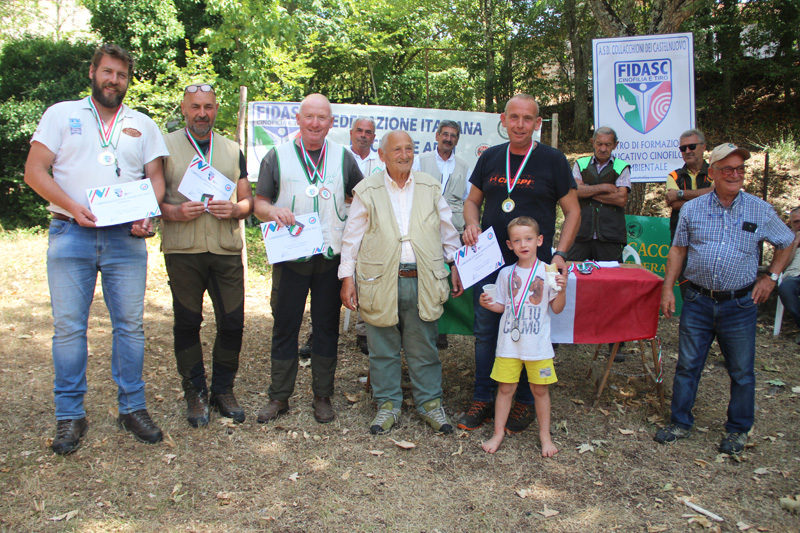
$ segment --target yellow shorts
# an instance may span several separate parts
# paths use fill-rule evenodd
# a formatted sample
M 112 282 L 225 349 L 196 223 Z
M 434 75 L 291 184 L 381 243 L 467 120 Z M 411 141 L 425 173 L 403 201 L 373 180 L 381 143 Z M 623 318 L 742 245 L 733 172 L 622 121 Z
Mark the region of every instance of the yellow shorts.
M 514 358 L 510 358 L 496 357 L 494 363 L 492 372 L 490 377 L 494 380 L 501 383 L 518 383 L 523 366 L 526 368 L 529 383 L 540 385 L 547 385 L 558 382 L 553 363 L 553 359 L 549 359 L 530 361 L 525 361 Z

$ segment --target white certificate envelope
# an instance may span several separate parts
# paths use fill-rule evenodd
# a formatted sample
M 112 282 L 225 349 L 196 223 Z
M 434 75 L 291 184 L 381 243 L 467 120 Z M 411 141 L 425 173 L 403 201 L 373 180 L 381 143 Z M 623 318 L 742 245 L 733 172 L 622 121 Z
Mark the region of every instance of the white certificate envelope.
M 178 187 L 177 191 L 191 201 L 206 201 L 210 199 L 227 200 L 232 196 L 236 184 L 212 166 L 205 163 L 199 156 L 195 155 L 188 167 Z
M 141 180 L 123 183 L 105 187 L 86 189 L 90 209 L 97 219 L 96 226 L 101 227 L 131 222 L 150 217 L 160 216 L 161 213 L 150 178 Z
M 465 246 L 456 251 L 455 262 L 463 287 L 466 289 L 478 282 L 504 265 L 504 260 L 494 230 L 491 226 L 487 231 L 480 233 L 476 246 Z
M 277 222 L 266 222 L 261 224 L 261 229 L 265 246 L 267 257 L 270 264 L 298 259 L 322 253 L 323 249 L 323 239 L 318 212 L 313 212 L 309 214 L 295 216 L 296 223 L 293 227 L 279 226 Z

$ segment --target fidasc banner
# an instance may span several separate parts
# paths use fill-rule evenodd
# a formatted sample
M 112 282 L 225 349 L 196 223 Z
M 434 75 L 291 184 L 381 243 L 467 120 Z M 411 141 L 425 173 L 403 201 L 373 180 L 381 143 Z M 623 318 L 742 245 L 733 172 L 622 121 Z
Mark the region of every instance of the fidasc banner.
M 593 39 L 593 55 L 595 128 L 609 126 L 617 132 L 619 144 L 613 155 L 630 163 L 632 182 L 664 182 L 668 173 L 684 164 L 680 156 L 678 136 L 695 125 L 693 38 L 692 33 L 683 33 L 602 39 Z
M 435 133 L 441 120 L 453 120 L 461 125 L 461 133 L 455 154 L 465 160 L 469 166 L 473 167 L 481 153 L 488 147 L 508 141 L 507 131 L 501 126 L 499 114 L 418 108 L 340 104 L 332 104 L 334 124 L 328 136 L 332 140 L 346 146 L 350 146 L 349 133 L 355 119 L 360 116 L 372 117 L 376 124 L 376 137 L 372 150 L 377 152 L 380 138 L 388 131 L 407 130 L 415 142 L 415 153 L 420 154 L 436 150 Z M 295 118 L 300 104 L 296 102 L 250 102 L 248 106 L 248 142 L 247 153 L 248 173 L 251 181 L 257 181 L 260 161 L 273 146 L 294 138 L 300 133 Z

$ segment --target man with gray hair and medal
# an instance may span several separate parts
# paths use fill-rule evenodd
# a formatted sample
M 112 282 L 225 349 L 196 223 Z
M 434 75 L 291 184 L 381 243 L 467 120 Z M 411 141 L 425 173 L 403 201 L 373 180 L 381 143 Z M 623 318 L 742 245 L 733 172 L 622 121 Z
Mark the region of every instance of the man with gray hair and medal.
M 342 146 L 325 138 L 334 123 L 330 103 L 322 94 L 310 94 L 303 100 L 296 115 L 299 137 L 275 147 L 262 159 L 256 191 L 255 214 L 259 219 L 290 226 L 295 224 L 295 215 L 318 212 L 323 236 L 323 253 L 301 260 L 273 264 L 271 303 L 274 320 L 271 353 L 271 383 L 268 391 L 269 401 L 258 413 L 257 423 L 266 423 L 289 411 L 289 398 L 293 394 L 298 367 L 298 338 L 307 296 L 311 292 L 311 315 L 314 331 L 311 354 L 312 382 L 314 419 L 320 423 L 331 422 L 336 417 L 330 400 L 334 390 L 334 377 L 337 361 L 338 333 L 341 302 L 339 296 L 340 284 L 337 273 L 346 217 L 346 200 L 352 197 L 352 189 L 363 178 L 352 154 Z
M 113 377 L 118 386 L 118 425 L 146 444 L 162 441 L 162 432 L 150 417 L 145 404 L 145 384 L 142 378 L 144 343 L 143 314 L 147 267 L 147 251 L 144 238 L 153 234 L 150 220 L 99 227 L 88 203 L 86 190 L 150 178 L 158 201 L 165 194 L 161 160 L 168 152 L 158 127 L 150 118 L 122 104 L 135 64 L 130 54 L 117 45 L 105 44 L 96 49 L 89 70 L 92 88 L 91 96 L 81 100 L 57 103 L 46 110 L 33 136 L 25 170 L 25 182 L 50 203 L 51 220 L 47 258 L 48 279 L 54 323 L 52 350 L 55 377 L 54 389 L 57 429 L 51 447 L 56 454 L 63 455 L 75 451 L 88 428 L 84 403 L 88 354 L 87 332 L 90 307 L 93 299 L 98 272 L 102 272 L 103 295 L 112 323 L 111 367 Z
M 175 357 L 187 406 L 187 420 L 192 427 L 206 426 L 209 421 L 209 406 L 214 407 L 222 416 L 241 423 L 246 418 L 233 392 L 243 337 L 245 292 L 242 256 L 243 241 L 239 221 L 249 216 L 253 207 L 251 187 L 247 175 L 245 159 L 237 143 L 213 131 L 219 105 L 213 87 L 205 82 L 185 87 L 181 109 L 186 127 L 164 136 L 171 155 L 163 161 L 166 191 L 162 204 L 162 248 L 173 300 Z M 203 316 L 203 297 L 207 291 L 212 302 L 216 319 L 217 335 L 212 351 L 211 393 L 209 397 L 200 333 Z M 224 184 L 225 194 L 209 188 L 199 197 L 189 198 L 182 193 L 190 194 L 183 182 L 199 174 L 204 184 L 213 179 Z
M 538 222 L 543 240 L 537 251 L 538 258 L 547 263 L 555 263 L 564 274 L 566 254 L 573 242 L 580 222 L 580 209 L 576 190 L 577 186 L 566 158 L 562 152 L 533 140 L 533 133 L 540 128 L 542 120 L 536 100 L 528 94 L 517 94 L 508 101 L 500 118 L 508 134 L 509 142 L 487 149 L 480 157 L 470 178 L 471 188 L 464 205 L 465 228 L 463 236 L 464 245 L 475 245 L 480 233 L 493 227 L 499 243 L 508 240 L 507 224 L 517 216 L 529 216 Z M 474 290 L 475 380 L 472 404 L 458 421 L 458 428 L 469 430 L 476 429 L 493 416 L 497 383 L 490 378 L 495 357 L 500 315 L 485 309 L 479 305 L 480 290 Z M 513 407 L 506 425 L 508 432 L 523 431 L 535 417 L 534 400 L 523 371 Z M 551 252 L 555 230 L 557 204 L 561 208 L 565 217 L 555 253 Z M 505 263 L 510 264 L 517 262 L 513 250 L 501 246 Z M 477 287 L 495 283 L 498 271 L 477 283 Z

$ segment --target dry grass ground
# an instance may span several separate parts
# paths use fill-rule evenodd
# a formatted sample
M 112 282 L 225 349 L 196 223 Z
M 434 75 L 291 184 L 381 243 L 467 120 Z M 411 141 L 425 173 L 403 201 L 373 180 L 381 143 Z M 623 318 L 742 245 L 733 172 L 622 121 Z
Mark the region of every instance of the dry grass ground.
M 270 312 L 268 278 L 254 272 L 249 279 L 245 338 L 236 390 L 249 419 L 233 428 L 214 414 L 208 428 L 194 429 L 187 425 L 172 353 L 171 299 L 157 241 L 152 239 L 145 313 L 147 339 L 145 365 L 148 408 L 167 436 L 164 443 L 147 447 L 115 427 L 116 387 L 110 376 L 110 324 L 99 286 L 90 321 L 89 391 L 86 400 L 90 429 L 79 452 L 67 457 L 54 456 L 48 446 L 54 427 L 50 341 L 52 330 L 45 268 L 46 236 L 21 234 L 0 239 L 0 344 L 0 530 L 17 531 L 555 531 L 682 531 L 705 528 L 699 516 L 678 500 L 683 497 L 725 518 L 712 526 L 722 531 L 800 531 L 800 519 L 779 507 L 779 498 L 800 493 L 800 370 L 795 332 L 787 320 L 780 338 L 770 336 L 774 307 L 763 308 L 757 342 L 757 418 L 748 449 L 739 461 L 716 454 L 725 416 L 728 380 L 718 348 L 708 360 L 695 410 L 698 431 L 675 446 L 658 446 L 651 438 L 662 421 L 652 387 L 639 375 L 641 367 L 632 359 L 617 366 L 598 410 L 588 411 L 594 388 L 586 378 L 592 347 L 561 346 L 558 357 L 559 384 L 552 388 L 554 440 L 561 452 L 553 459 L 541 459 L 535 428 L 508 438 L 497 455 L 485 455 L 479 444 L 492 433 L 489 426 L 448 436 L 434 435 L 406 405 L 399 428 L 388 436 L 374 437 L 366 429 L 375 409 L 358 378 L 365 376 L 366 360 L 357 350 L 352 332 L 340 338 L 335 422 L 320 426 L 311 417 L 310 368 L 301 368 L 290 414 L 266 427 L 255 424 L 255 413 L 263 405 L 269 380 Z M 446 409 L 453 418 L 470 402 L 472 385 L 472 339 L 452 336 L 450 349 L 442 350 Z M 659 329 L 663 349 L 666 387 L 669 393 L 677 355 L 677 320 L 662 320 Z M 209 303 L 202 338 L 213 344 L 214 320 Z M 401 449 L 392 440 L 414 442 L 414 449 Z

